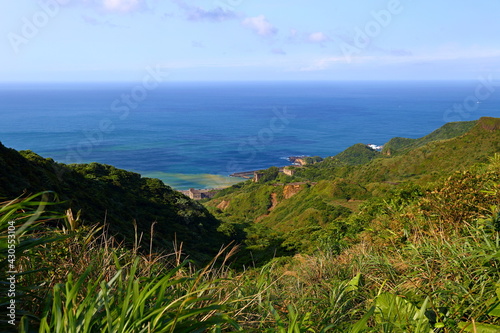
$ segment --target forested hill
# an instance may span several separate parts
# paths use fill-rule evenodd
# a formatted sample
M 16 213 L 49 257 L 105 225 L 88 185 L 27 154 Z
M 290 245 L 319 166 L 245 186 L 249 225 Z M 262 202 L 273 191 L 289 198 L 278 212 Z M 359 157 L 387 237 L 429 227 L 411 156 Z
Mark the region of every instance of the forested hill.
M 187 255 L 197 259 L 210 259 L 223 243 L 228 242 L 217 230 L 219 223 L 203 206 L 169 187 L 158 179 L 142 178 L 139 174 L 96 163 L 67 165 L 57 163 L 50 159 L 46 159 L 30 151 L 18 152 L 0 145 L 0 201 L 10 200 L 23 195 L 33 194 L 42 191 L 53 191 L 61 203 L 52 207 L 62 213 L 70 207 L 75 217 L 81 210 L 81 223 L 89 225 L 97 223 L 106 224 L 110 233 L 130 244 L 135 240 L 134 222 L 137 224 L 138 236 L 143 235 L 143 240 L 148 244 L 152 223 L 156 249 L 171 252 L 174 239 L 183 244 Z

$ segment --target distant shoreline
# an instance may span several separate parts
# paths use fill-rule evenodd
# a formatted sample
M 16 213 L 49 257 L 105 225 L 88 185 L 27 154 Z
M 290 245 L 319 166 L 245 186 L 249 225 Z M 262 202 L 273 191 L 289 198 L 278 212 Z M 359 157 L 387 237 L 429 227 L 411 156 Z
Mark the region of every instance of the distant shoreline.
M 159 179 L 167 185 L 178 191 L 185 191 L 192 188 L 197 189 L 220 189 L 229 187 L 245 180 L 224 175 L 210 174 L 202 173 L 204 174 L 196 174 L 168 173 L 156 171 L 156 172 L 138 172 L 144 177 L 155 178 Z

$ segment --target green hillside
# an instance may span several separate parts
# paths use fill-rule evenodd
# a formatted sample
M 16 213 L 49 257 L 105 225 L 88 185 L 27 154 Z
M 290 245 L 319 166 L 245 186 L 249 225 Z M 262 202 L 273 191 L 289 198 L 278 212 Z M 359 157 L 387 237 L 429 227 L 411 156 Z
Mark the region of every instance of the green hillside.
M 273 235 L 272 242 L 281 242 L 281 246 L 288 251 L 311 252 L 321 246 L 328 248 L 339 248 L 341 239 L 356 230 L 362 222 L 353 212 L 358 212 L 367 200 L 397 193 L 405 198 L 419 195 L 434 182 L 455 172 L 468 170 L 479 163 L 486 163 L 491 156 L 500 151 L 500 131 L 496 129 L 500 123 L 500 118 L 481 118 L 479 121 L 447 124 L 429 135 L 415 141 L 414 148 L 406 147 L 406 152 L 390 156 L 383 155 L 361 144 L 354 145 L 342 153 L 315 164 L 299 168 L 293 177 L 280 175 L 264 184 L 244 183 L 222 192 L 214 199 L 206 203 L 207 208 L 224 223 L 220 227 L 246 234 L 243 239 L 252 250 L 255 243 L 269 244 L 271 241 L 267 235 Z M 246 221 L 243 226 L 237 221 Z
M 440 128 L 421 138 L 414 139 L 395 137 L 385 144 L 382 153 L 374 150 L 363 144 L 356 144 L 348 148 L 342 152 L 334 156 L 326 158 L 320 162 L 297 171 L 297 177 L 310 180 L 331 179 L 337 177 L 344 177 L 352 172 L 353 168 L 351 166 L 366 164 L 373 159 L 392 157 L 406 153 L 414 149 L 425 145 L 429 143 L 455 138 L 465 134 L 474 127 L 477 121 L 470 121 L 466 122 L 461 122 L 447 123 Z
M 325 158 L 318 162 L 307 166 L 304 168 L 297 169 L 296 174 L 296 178 L 311 180 L 315 180 L 328 179 L 342 174 L 348 172 L 351 168 L 353 166 L 364 164 L 374 159 L 386 157 L 379 152 L 372 149 L 364 144 L 358 143 L 348 148 L 335 156 Z
M 351 176 L 354 181 L 366 183 L 375 182 L 396 182 L 410 179 L 422 182 L 431 181 L 457 170 L 465 170 L 478 163 L 483 163 L 495 153 L 500 151 L 500 131 L 496 130 L 500 119 L 484 117 L 478 120 L 468 132 L 452 139 L 436 141 L 432 141 L 424 145 L 410 150 L 403 154 L 387 159 L 376 160 L 357 169 Z M 464 125 L 469 126 L 470 121 Z
M 137 236 L 142 235 L 143 243 L 148 245 L 152 228 L 155 248 L 171 251 L 173 241 L 182 242 L 189 255 L 199 259 L 206 259 L 211 257 L 222 243 L 228 241 L 217 230 L 219 223 L 203 206 L 169 187 L 158 179 L 142 178 L 139 174 L 96 163 L 86 164 L 64 165 L 42 157 L 30 151 L 18 152 L 0 145 L 0 198 L 7 200 L 28 194 L 32 194 L 43 191 L 53 191 L 62 203 L 56 207 L 61 213 L 70 208 L 75 216 L 80 212 L 81 223 L 91 225 L 96 223 L 105 224 L 111 233 L 130 244 L 134 242 L 136 236 L 135 223 L 137 227 Z
M 420 147 L 430 142 L 449 139 L 457 137 L 466 133 L 476 124 L 476 121 L 466 121 L 462 122 L 453 122 L 445 124 L 445 125 L 429 134 L 421 138 L 415 139 L 396 137 L 392 139 L 384 145 L 382 153 L 388 155 L 393 155 L 407 151 L 416 148 Z
M 351 165 L 355 165 L 364 164 L 380 156 L 380 152 L 374 150 L 368 147 L 367 145 L 359 143 L 352 146 L 348 148 L 342 152 L 332 158 L 344 164 Z

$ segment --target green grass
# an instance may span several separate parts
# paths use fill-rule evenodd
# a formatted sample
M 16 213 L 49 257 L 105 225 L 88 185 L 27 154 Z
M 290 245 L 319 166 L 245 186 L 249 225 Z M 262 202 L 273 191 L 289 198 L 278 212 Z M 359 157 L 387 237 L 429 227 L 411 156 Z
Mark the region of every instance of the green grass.
M 23 319 L 15 323 L 20 331 L 59 332 L 382 332 L 451 332 L 496 329 L 499 324 L 500 240 L 499 175 L 491 170 L 496 160 L 492 158 L 492 164 L 472 172 L 458 173 L 428 191 L 412 188 L 392 193 L 393 197 L 361 209 L 357 214 L 368 219 L 363 229 L 346 240 L 342 248 L 275 259 L 260 268 L 238 271 L 227 267 L 236 251 L 226 247 L 208 266 L 198 268 L 181 259 L 180 251 L 173 254 L 143 254 L 136 248 L 129 249 L 118 243 L 101 229 L 79 225 L 78 219 L 67 215 L 64 229 L 47 228 L 40 204 L 35 197 L 3 204 L 1 209 L 2 237 L 8 237 L 8 221 L 17 221 L 20 243 L 26 254 L 21 261 L 26 291 L 18 300 Z M 451 206 L 451 202 L 461 202 L 461 207 Z M 5 266 L 6 253 L 3 247 L 2 258 Z M 459 208 L 464 214 L 453 214 Z
M 220 257 L 215 257 L 210 265 L 198 270 L 189 262 L 181 260 L 181 248 L 174 256 L 153 254 L 143 255 L 138 248 L 129 249 L 118 243 L 99 228 L 80 226 L 68 213 L 65 229 L 48 228 L 45 224 L 63 217 L 44 214 L 43 208 L 52 203 L 37 200 L 41 194 L 24 199 L 4 203 L 0 209 L 0 221 L 2 245 L 0 249 L 2 274 L 11 270 L 8 243 L 11 238 L 15 240 L 17 258 L 14 264 L 18 273 L 16 277 L 18 287 L 14 298 L 8 296 L 6 284 L 2 284 L 1 302 L 2 306 L 2 319 L 0 323 L 2 331 L 11 331 L 16 328 L 21 332 L 30 332 L 34 330 L 41 332 L 200 332 L 210 329 L 216 330 L 229 327 L 238 329 L 238 324 L 223 311 L 226 303 L 220 297 L 220 291 L 224 285 L 224 275 L 228 272 L 213 266 Z M 15 298 L 17 310 L 14 325 L 7 320 L 6 306 L 11 300 Z M 16 229 L 15 238 L 8 236 L 14 225 Z M 2 281 L 6 281 L 6 277 L 2 275 Z
M 397 137 L 392 139 L 384 145 L 382 153 L 391 155 L 400 154 L 425 145 L 430 142 L 451 139 L 467 133 L 472 127 L 476 125 L 477 121 L 468 121 L 466 122 L 453 122 L 445 124 L 440 128 L 421 138 L 415 139 Z
M 203 331 L 207 329 L 233 323 L 228 316 L 220 313 L 223 304 L 212 296 L 217 285 L 202 282 L 203 278 L 202 272 L 195 272 L 186 277 L 181 271 L 185 265 L 179 266 L 166 272 L 160 276 L 147 277 L 138 275 L 139 258 L 137 258 L 127 267 L 121 267 L 109 281 L 100 276 L 96 279 L 86 281 L 92 267 L 76 279 L 70 274 L 65 282 L 54 286 L 52 295 L 48 302 L 50 309 L 46 311 L 41 319 L 40 332 L 186 332 Z M 239 327 L 234 322 L 233 327 Z

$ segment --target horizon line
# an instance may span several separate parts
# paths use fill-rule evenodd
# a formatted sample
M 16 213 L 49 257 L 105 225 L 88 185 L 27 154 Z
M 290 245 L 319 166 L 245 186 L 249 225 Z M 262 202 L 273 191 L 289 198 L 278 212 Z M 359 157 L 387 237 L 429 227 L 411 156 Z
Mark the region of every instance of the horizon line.
M 458 78 L 440 79 L 434 78 L 422 79 L 417 79 L 307 79 L 303 80 L 289 79 L 263 79 L 241 80 L 227 79 L 229 80 L 167 80 L 160 83 L 161 86 L 170 83 L 271 83 L 275 82 L 284 83 L 307 83 L 350 82 L 454 82 L 475 81 L 478 79 L 464 78 L 456 79 Z M 141 82 L 141 80 L 92 80 L 70 81 L 60 80 L 62 81 L 0 81 L 0 85 L 9 85 L 16 84 L 14 85 L 31 84 L 131 84 L 129 83 L 136 84 Z

